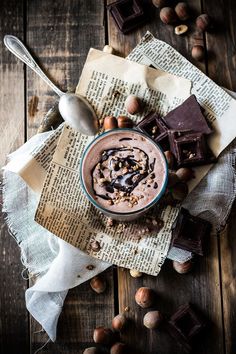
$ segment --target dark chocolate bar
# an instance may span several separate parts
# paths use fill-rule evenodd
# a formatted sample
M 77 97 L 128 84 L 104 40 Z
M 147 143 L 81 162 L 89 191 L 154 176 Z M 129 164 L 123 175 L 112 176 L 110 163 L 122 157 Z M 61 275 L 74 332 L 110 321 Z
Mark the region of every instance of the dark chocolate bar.
M 198 103 L 194 95 L 192 95 L 179 106 L 167 114 L 163 119 L 167 127 L 172 130 L 189 130 L 200 133 L 204 134 L 208 134 L 212 133 L 212 129 L 208 125 L 206 120 L 202 112 L 201 107 Z
M 200 255 L 204 255 L 204 242 L 211 229 L 211 223 L 201 218 L 196 216 L 192 216 L 187 209 L 181 208 L 177 217 L 172 227 L 172 246 L 174 246 L 194 253 Z
M 193 308 L 190 304 L 186 304 L 179 307 L 176 312 L 172 315 L 168 323 L 167 329 L 170 334 L 183 348 L 186 353 L 189 353 L 191 350 L 191 345 L 196 336 L 203 330 L 206 324 L 202 318 Z
M 169 144 L 168 129 L 165 124 L 160 117 L 156 112 L 152 112 L 145 116 L 141 122 L 137 124 L 137 128 L 139 129 L 150 136 L 155 141 L 160 144 L 164 151 L 169 150 Z
M 215 161 L 215 157 L 214 157 L 207 144 L 205 135 L 200 133 L 194 133 L 187 131 L 168 131 L 169 136 L 170 148 L 176 159 L 178 167 L 189 166 L 193 166 L 207 164 Z
M 145 13 L 143 8 L 138 0 L 119 0 L 107 6 L 114 20 L 119 29 L 125 34 L 129 32 L 142 24 L 146 19 Z

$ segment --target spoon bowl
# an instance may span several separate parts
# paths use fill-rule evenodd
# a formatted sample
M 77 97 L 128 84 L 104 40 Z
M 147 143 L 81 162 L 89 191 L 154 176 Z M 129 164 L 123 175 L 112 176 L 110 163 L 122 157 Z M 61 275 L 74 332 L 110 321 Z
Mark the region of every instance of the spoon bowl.
M 60 97 L 59 104 L 59 110 L 61 115 L 66 122 L 74 129 L 81 132 L 82 134 L 89 135 L 93 135 L 93 136 L 97 133 L 98 129 L 98 121 L 94 111 L 88 102 L 81 96 L 71 93 L 65 93 Z

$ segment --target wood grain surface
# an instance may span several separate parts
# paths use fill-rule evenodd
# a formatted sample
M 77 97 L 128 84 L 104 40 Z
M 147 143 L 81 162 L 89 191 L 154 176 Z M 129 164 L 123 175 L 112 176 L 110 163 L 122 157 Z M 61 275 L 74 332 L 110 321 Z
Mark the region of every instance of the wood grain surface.
M 23 64 L 16 59 L 5 47 L 2 40 L 5 34 L 14 34 L 23 39 L 24 35 L 24 13 L 23 2 L 18 2 L 10 0 L 3 0 L 0 3 L 0 89 L 0 129 L 1 133 L 0 156 L 0 166 L 2 167 L 6 161 L 6 155 L 13 151 L 24 143 L 25 139 L 25 129 L 24 114 L 25 106 L 24 85 L 25 85 Z M 25 307 L 24 294 L 27 287 L 27 281 L 20 276 L 23 269 L 20 259 L 20 254 L 19 249 L 15 241 L 8 232 L 4 219 L 7 216 L 1 212 L 0 225 L 1 223 L 0 236 L 0 323 L 0 353 L 14 353 L 18 352 L 25 353 L 29 352 L 29 347 L 28 315 Z M 0 204 L 2 207 L 2 194 L 0 197 Z M 1 174 L 1 184 L 2 182 L 2 172 Z
M 46 0 L 2 0 L 0 4 L 0 80 L 1 143 L 0 152 L 1 166 L 5 163 L 6 155 L 18 147 L 27 139 L 34 135 L 44 115 L 57 98 L 48 86 L 29 69 L 25 68 L 3 45 L 2 39 L 5 34 L 13 34 L 24 40 L 42 67 L 59 87 L 65 91 L 75 88 L 90 47 L 102 49 L 105 44 L 111 44 L 115 49 L 117 54 L 124 57 L 135 47 L 147 30 L 151 31 L 156 37 L 169 43 L 220 85 L 236 90 L 235 30 L 236 4 L 231 0 L 188 0 L 194 17 L 205 11 L 213 16 L 215 28 L 212 32 L 197 37 L 197 41 L 205 45 L 206 57 L 204 62 L 198 63 L 191 58 L 191 47 L 196 42 L 194 21 L 189 22 L 190 32 L 184 37 L 176 36 L 173 31 L 173 27 L 162 24 L 159 19 L 159 9 L 153 7 L 150 0 L 143 1 L 149 12 L 148 22 L 138 29 L 127 35 L 123 35 L 117 28 L 105 6 L 114 0 L 66 0 L 62 1 Z M 72 354 L 83 353 L 84 348 L 91 346 L 93 329 L 98 326 L 110 326 L 112 317 L 119 312 L 125 312 L 129 320 L 129 325 L 121 338 L 131 346 L 130 354 L 183 354 L 182 350 L 165 332 L 149 331 L 142 326 L 143 315 L 148 311 L 139 308 L 134 301 L 135 291 L 141 286 L 149 286 L 157 292 L 157 308 L 169 315 L 181 304 L 191 301 L 208 318 L 208 328 L 195 347 L 194 354 L 232 354 L 236 352 L 236 298 L 235 267 L 236 248 L 234 240 L 236 224 L 234 207 L 230 220 L 227 232 L 219 238 L 209 235 L 209 245 L 206 257 L 196 259 L 193 271 L 186 275 L 179 275 L 173 270 L 171 261 L 166 261 L 158 277 L 147 276 L 137 279 L 132 278 L 127 270 L 114 267 L 107 270 L 103 275 L 107 283 L 106 293 L 98 295 L 92 291 L 88 282 L 69 291 L 58 325 L 58 337 L 56 343 L 49 343 L 41 352 L 51 354 Z M 33 318 L 29 318 L 24 301 L 24 293 L 28 285 L 21 277 L 22 266 L 18 247 L 7 231 L 2 214 L 0 246 L 1 251 L 0 270 L 0 353 L 17 354 L 26 354 L 33 353 L 47 341 L 46 333 L 37 333 L 41 328 Z
M 172 354 L 182 353 L 182 348 L 179 348 L 167 335 L 142 329 L 142 318 L 146 311 L 139 308 L 135 304 L 133 300 L 135 292 L 140 286 L 148 286 L 156 290 L 159 299 L 157 307 L 161 310 L 168 314 L 172 314 L 178 306 L 187 302 L 191 302 L 199 307 L 212 324 L 209 328 L 209 333 L 200 344 L 198 349 L 199 353 L 219 353 L 223 352 L 223 341 L 222 320 L 219 275 L 218 248 L 217 240 L 214 236 L 209 239 L 209 247 L 207 256 L 202 259 L 196 261 L 194 272 L 185 276 L 177 274 L 172 268 L 171 262 L 167 261 L 160 274 L 157 278 L 149 276 L 146 276 L 138 280 L 131 278 L 128 271 L 118 271 L 119 298 L 120 312 L 126 306 L 130 306 L 129 318 L 135 325 L 125 332 L 124 340 L 135 346 L 135 350 L 145 353 L 145 348 L 149 347 L 149 353 Z M 159 9 L 156 9 L 156 12 L 149 22 L 141 29 L 129 35 L 128 41 L 126 36 L 120 34 L 114 24 L 113 20 L 108 16 L 109 40 L 111 45 L 126 56 L 148 29 L 158 38 L 167 42 L 177 49 L 187 58 L 192 61 L 190 53 L 191 53 L 192 38 L 188 35 L 183 38 L 175 35 L 172 26 L 167 26 L 157 20 Z M 201 14 L 201 1 L 188 1 L 194 13 Z M 202 71 L 206 70 L 205 65 L 194 62 Z M 191 26 L 190 33 L 194 34 L 194 26 Z M 212 337 L 217 337 L 217 341 L 212 341 Z

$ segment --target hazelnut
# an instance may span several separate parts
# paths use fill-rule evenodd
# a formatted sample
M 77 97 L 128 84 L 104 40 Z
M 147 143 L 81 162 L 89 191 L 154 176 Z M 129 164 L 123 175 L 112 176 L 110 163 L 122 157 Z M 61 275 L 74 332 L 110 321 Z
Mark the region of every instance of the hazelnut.
M 204 47 L 200 45 L 194 45 L 192 49 L 192 53 L 191 53 L 193 58 L 198 61 L 202 61 L 204 59 L 205 53 Z
M 96 252 L 100 252 L 99 251 L 101 248 L 100 243 L 98 241 L 94 240 L 90 243 L 90 246 L 92 250 L 92 251 Z
M 91 279 L 90 284 L 91 288 L 97 293 L 99 294 L 104 292 L 106 288 L 106 283 L 104 279 L 103 279 L 99 276 L 95 276 L 95 277 Z
M 155 294 L 152 289 L 151 289 L 147 287 L 142 287 L 138 289 L 135 295 L 135 300 L 137 304 L 143 308 L 147 308 L 152 306 L 154 303 L 155 298 Z
M 192 38 L 192 44 L 195 45 L 199 45 L 203 46 L 204 44 L 204 40 L 202 32 L 203 31 L 197 30 L 193 33 Z
M 133 121 L 129 118 L 126 116 L 119 116 L 117 119 L 118 123 L 118 127 L 121 128 L 132 128 L 133 126 Z
M 125 103 L 125 107 L 128 113 L 132 115 L 139 113 L 141 110 L 141 103 L 139 98 L 133 95 L 130 95 L 126 98 Z
M 176 26 L 175 29 L 175 34 L 180 35 L 181 35 L 187 32 L 188 30 L 188 26 L 184 25 L 178 25 L 180 26 Z
M 112 328 L 116 331 L 121 331 L 124 327 L 126 325 L 127 321 L 126 317 L 122 314 L 119 314 L 113 318 L 112 323 Z
M 144 274 L 140 272 L 139 271 L 134 269 L 130 269 L 130 271 L 129 271 L 131 276 L 134 278 L 138 278 L 142 276 Z
M 113 47 L 109 45 L 105 45 L 103 49 L 103 53 L 104 52 L 111 54 L 115 54 L 113 53 L 115 52 Z
M 119 342 L 116 343 L 112 346 L 110 350 L 110 354 L 128 354 L 128 349 L 126 344 Z
M 183 263 L 177 262 L 178 261 L 173 261 L 173 267 L 177 273 L 178 272 L 180 274 L 185 274 L 189 272 L 192 268 L 193 263 L 192 262 L 190 259 L 189 261 L 187 261 Z
M 168 2 L 167 0 L 152 0 L 153 5 L 158 8 L 161 8 L 166 6 Z
M 179 168 L 176 172 L 176 174 L 180 180 L 184 182 L 188 182 L 190 180 L 194 178 L 194 172 L 191 168 L 183 167 L 184 168 Z
M 178 183 L 180 182 L 179 178 L 175 172 L 171 171 L 169 171 L 168 178 L 168 187 L 172 187 Z
M 171 193 L 168 188 L 167 189 L 163 198 L 163 203 L 166 205 L 176 206 L 176 202 L 173 197 Z
M 175 7 L 175 12 L 178 17 L 181 21 L 185 21 L 189 19 L 190 16 L 189 11 L 189 7 L 187 3 L 183 2 L 179 2 Z
M 211 23 L 211 21 L 210 17 L 206 14 L 201 14 L 201 15 L 197 17 L 196 22 L 196 26 L 199 30 L 203 31 L 207 31 L 210 27 Z
M 104 118 L 104 121 L 103 126 L 105 131 L 114 129 L 118 127 L 118 123 L 116 118 L 112 116 L 108 116 Z
M 112 345 L 115 341 L 115 335 L 111 329 L 103 327 L 97 327 L 94 331 L 93 335 L 93 339 L 95 343 L 99 344 L 108 345 L 106 346 Z
M 151 311 L 146 313 L 143 319 L 143 325 L 149 329 L 157 329 L 160 325 L 163 319 L 163 317 L 160 311 Z
M 95 347 L 89 347 L 91 348 L 86 348 L 83 353 L 84 354 L 99 354 L 99 349 Z
M 172 23 L 176 22 L 177 18 L 175 11 L 170 7 L 165 7 L 161 9 L 160 14 L 160 18 L 163 23 L 168 24 L 172 24 Z
M 169 168 L 172 169 L 174 165 L 174 156 L 172 152 L 168 150 L 169 151 L 166 151 L 164 152 L 168 165 Z
M 172 197 L 173 197 L 175 201 L 180 202 L 181 202 L 185 199 L 188 194 L 188 187 L 186 183 L 184 182 L 180 182 L 173 186 L 173 188 L 171 190 Z

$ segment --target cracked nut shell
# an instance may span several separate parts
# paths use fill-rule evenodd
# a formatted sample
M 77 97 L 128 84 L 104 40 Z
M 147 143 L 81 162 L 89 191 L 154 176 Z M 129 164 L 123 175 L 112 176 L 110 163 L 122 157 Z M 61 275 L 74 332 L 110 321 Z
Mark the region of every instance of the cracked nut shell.
M 180 35 L 181 35 L 187 32 L 188 30 L 188 26 L 186 25 L 179 25 L 175 27 L 175 34 Z
M 115 54 L 113 53 L 115 52 L 113 47 L 109 45 L 105 45 L 103 49 L 103 52 L 111 54 Z
M 143 274 L 143 273 L 138 271 L 138 270 L 133 269 L 129 269 L 131 270 L 129 271 L 131 276 L 134 278 L 138 278 L 142 276 Z
M 147 308 L 152 306 L 154 303 L 155 298 L 155 294 L 153 290 L 147 287 L 142 287 L 138 289 L 135 295 L 135 300 L 137 304 L 143 308 Z

